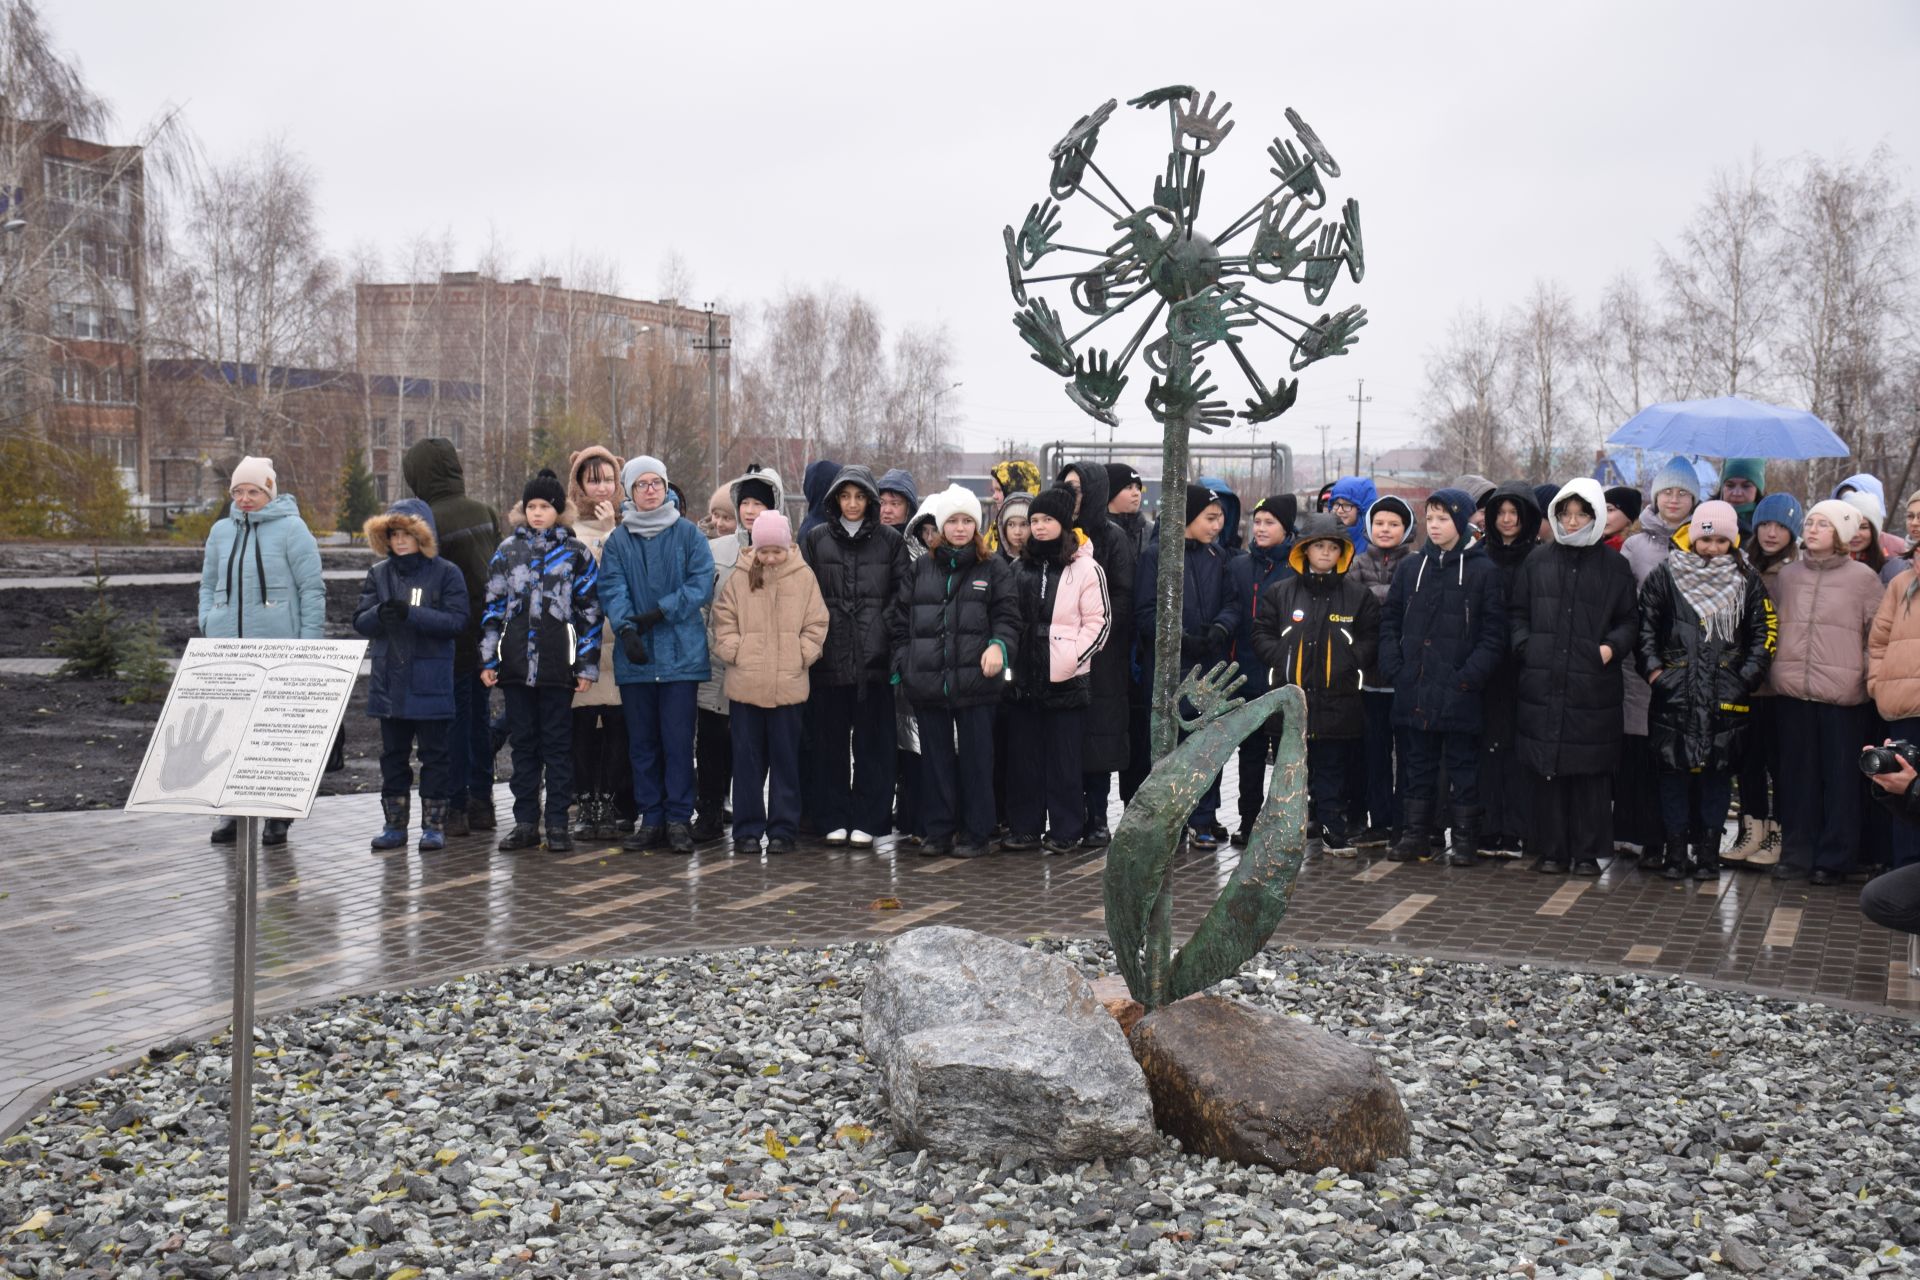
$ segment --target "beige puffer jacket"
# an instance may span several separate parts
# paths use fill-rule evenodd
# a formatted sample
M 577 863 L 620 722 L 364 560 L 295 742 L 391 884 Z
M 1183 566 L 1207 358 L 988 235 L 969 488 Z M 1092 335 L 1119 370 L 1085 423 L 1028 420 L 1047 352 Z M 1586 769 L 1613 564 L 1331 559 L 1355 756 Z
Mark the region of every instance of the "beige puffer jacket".
M 1781 570 L 1775 583 L 1774 600 L 1779 619 L 1778 647 L 1770 674 L 1773 688 L 1780 695 L 1833 705 L 1852 706 L 1866 702 L 1868 694 L 1868 642 L 1883 589 L 1874 570 L 1842 553 L 1818 556 L 1806 555 Z
M 570 456 L 567 521 L 598 566 L 607 540 L 618 525 L 618 498 L 613 499 L 611 517 L 603 522 L 592 518 L 593 512 L 580 483 L 582 467 L 592 460 L 604 460 L 618 476 L 622 463 L 611 451 L 601 446 L 589 446 Z M 615 640 L 610 623 L 603 623 L 602 650 L 604 657 L 601 677 L 584 692 L 574 694 L 574 707 L 618 706 L 621 702 L 619 690 L 612 676 L 611 657 Z M 509 516 L 512 524 L 524 523 L 517 506 Z
M 740 527 L 732 534 L 708 539 L 714 563 L 715 585 L 713 600 L 717 600 L 737 565 L 743 570 L 750 565 L 750 528 Z M 714 642 L 712 626 L 712 609 L 710 605 L 707 611 L 711 678 L 700 684 L 696 692 L 698 709 L 724 715 L 728 713 L 725 661 Z M 775 470 L 753 462 L 742 474 L 729 481 L 729 494 L 737 513 L 740 497 L 740 486 L 748 479 L 761 479 L 773 489 L 776 499 L 771 509 L 784 512 L 785 491 L 781 478 Z
M 1869 644 L 1868 689 L 1882 718 L 1891 721 L 1920 715 L 1920 612 L 1915 570 L 1906 570 L 1894 578 L 1884 592 L 1873 620 Z
M 760 591 L 752 590 L 750 564 L 744 564 L 728 577 L 712 607 L 712 645 L 727 665 L 724 690 L 730 700 L 764 708 L 805 703 L 809 693 L 809 668 L 821 657 L 830 617 L 815 575 L 796 550 L 790 550 L 784 564 L 766 571 Z

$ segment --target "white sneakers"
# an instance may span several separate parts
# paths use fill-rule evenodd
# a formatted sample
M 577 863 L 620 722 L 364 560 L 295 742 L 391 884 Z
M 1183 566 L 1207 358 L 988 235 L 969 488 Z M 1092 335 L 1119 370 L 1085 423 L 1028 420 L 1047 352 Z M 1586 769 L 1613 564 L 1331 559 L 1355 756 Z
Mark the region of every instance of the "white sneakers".
M 848 830 L 844 828 L 838 828 L 826 833 L 825 842 L 830 845 L 846 844 L 848 837 Z
M 851 842 L 854 846 L 871 847 L 874 842 L 874 836 L 864 831 L 855 828 L 850 835 Z

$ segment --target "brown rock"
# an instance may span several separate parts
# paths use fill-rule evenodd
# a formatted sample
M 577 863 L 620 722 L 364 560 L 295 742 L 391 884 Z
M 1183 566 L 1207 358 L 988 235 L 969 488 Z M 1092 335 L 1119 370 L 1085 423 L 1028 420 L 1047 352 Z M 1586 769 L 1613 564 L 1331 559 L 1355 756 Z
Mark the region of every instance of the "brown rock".
M 1145 1007 L 1133 998 L 1123 978 L 1117 975 L 1107 975 L 1094 980 L 1092 984 L 1095 996 L 1118 1022 L 1123 1035 L 1131 1035 L 1134 1027 L 1146 1012 Z
M 1380 1159 L 1408 1155 L 1411 1129 L 1394 1085 L 1368 1051 L 1303 1021 L 1205 995 L 1176 1002 L 1140 1019 L 1130 1033 L 1131 1045 L 1148 1081 L 1158 1128 L 1182 1141 L 1188 1152 L 1285 1170 L 1336 1167 L 1349 1172 L 1371 1170 Z

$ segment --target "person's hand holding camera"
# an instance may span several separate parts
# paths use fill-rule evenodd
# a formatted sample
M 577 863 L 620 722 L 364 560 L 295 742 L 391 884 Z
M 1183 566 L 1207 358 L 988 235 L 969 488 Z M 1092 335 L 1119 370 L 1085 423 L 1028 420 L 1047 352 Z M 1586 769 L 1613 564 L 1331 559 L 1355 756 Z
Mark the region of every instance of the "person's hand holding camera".
M 1869 746 L 1863 750 L 1861 768 L 1875 785 L 1892 794 L 1905 796 L 1918 776 L 1912 760 L 1913 748 L 1910 743 L 1898 742 L 1889 738 L 1878 748 Z

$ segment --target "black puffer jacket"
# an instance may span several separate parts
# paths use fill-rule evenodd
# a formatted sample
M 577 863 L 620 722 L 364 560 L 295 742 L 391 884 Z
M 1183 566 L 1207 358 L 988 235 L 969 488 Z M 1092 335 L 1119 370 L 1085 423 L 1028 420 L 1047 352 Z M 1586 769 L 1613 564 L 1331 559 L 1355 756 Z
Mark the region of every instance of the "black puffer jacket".
M 801 543 L 802 554 L 816 575 L 831 620 L 822 656 L 809 673 L 813 682 L 838 687 L 886 683 L 890 676 L 892 642 L 888 615 L 906 580 L 910 559 L 900 533 L 880 523 L 877 486 L 868 467 L 856 464 L 843 467 L 821 504 L 828 517 L 806 534 Z M 859 528 L 850 535 L 838 514 L 838 493 L 849 484 L 865 490 L 869 504 Z
M 1252 625 L 1253 647 L 1261 663 L 1269 672 L 1272 685 L 1299 684 L 1307 694 L 1307 736 L 1311 739 L 1349 739 L 1362 737 L 1366 728 L 1361 675 L 1376 662 L 1380 628 L 1380 606 L 1366 586 L 1344 572 L 1353 552 L 1347 544 L 1340 573 L 1320 574 L 1302 571 L 1304 557 L 1298 546 L 1291 555 L 1296 572 L 1266 587 Z
M 891 615 L 894 667 L 914 707 L 953 708 L 994 703 L 1002 697 L 1018 655 L 1021 621 L 1017 590 L 1008 563 L 998 555 L 978 556 L 977 545 L 958 549 L 943 544 L 912 563 L 905 586 Z M 981 656 L 992 642 L 1001 645 L 1005 662 L 1003 676 L 989 681 L 981 671 Z
M 1092 544 L 1094 561 L 1104 572 L 1108 584 L 1110 632 L 1106 643 L 1094 656 L 1089 678 L 1090 698 L 1083 742 L 1082 768 L 1087 773 L 1109 773 L 1125 769 L 1129 759 L 1128 706 L 1134 626 L 1134 592 L 1138 555 L 1133 537 L 1108 514 L 1109 482 L 1104 463 L 1074 462 L 1062 470 L 1062 478 L 1070 471 L 1079 477 L 1081 494 L 1080 514 L 1076 523 Z
M 1639 593 L 1639 658 L 1644 673 L 1661 673 L 1652 686 L 1649 719 L 1650 744 L 1662 769 L 1673 771 L 1699 769 L 1720 772 L 1736 768 L 1744 756 L 1752 695 L 1768 672 L 1777 643 L 1777 618 L 1760 576 L 1742 563 L 1744 586 L 1742 615 L 1732 643 L 1709 640 L 1695 611 L 1680 594 L 1669 566 L 1664 563 L 1646 579 Z M 1676 549 L 1673 555 L 1692 554 Z
M 1632 679 L 1638 624 L 1633 573 L 1620 553 L 1604 545 L 1577 547 L 1555 543 L 1536 547 L 1517 574 L 1509 606 L 1512 646 L 1519 663 L 1517 745 L 1523 765 L 1542 777 L 1609 773 L 1617 767 L 1623 728 L 1624 669 Z M 1613 660 L 1601 664 L 1600 645 L 1610 648 Z
M 1482 725 L 1484 690 L 1508 645 L 1508 629 L 1498 572 L 1477 544 L 1444 551 L 1430 543 L 1396 571 L 1382 618 L 1379 667 L 1380 679 L 1394 689 L 1393 723 L 1428 732 L 1478 733 Z
M 1541 515 L 1532 487 L 1522 481 L 1510 481 L 1496 487 L 1487 497 L 1483 550 L 1499 572 L 1503 600 L 1511 600 L 1521 570 L 1538 547 Z M 1483 698 L 1484 714 L 1481 745 L 1484 750 L 1510 749 L 1516 740 L 1521 661 L 1517 651 L 1505 651 L 1488 680 Z M 1495 526 L 1497 508 L 1509 502 L 1518 508 L 1520 526 L 1517 538 L 1511 543 L 1503 541 Z

